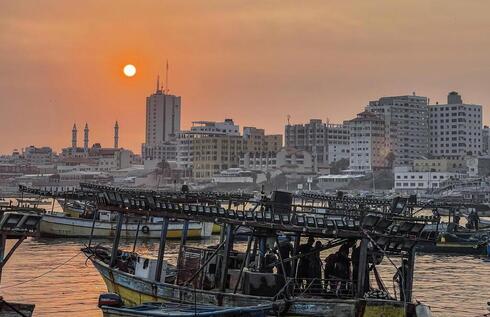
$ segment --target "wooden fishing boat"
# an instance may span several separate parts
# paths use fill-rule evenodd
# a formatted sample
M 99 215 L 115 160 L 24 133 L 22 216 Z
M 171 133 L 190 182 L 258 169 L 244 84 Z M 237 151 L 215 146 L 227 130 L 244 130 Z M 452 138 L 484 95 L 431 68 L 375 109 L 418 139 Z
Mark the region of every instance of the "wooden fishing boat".
M 110 256 L 99 257 L 95 248 L 88 247 L 83 250 L 101 275 L 109 291 L 118 294 L 125 306 L 138 306 L 148 302 L 175 303 L 194 305 L 214 305 L 227 308 L 271 305 L 274 315 L 296 316 L 353 317 L 426 317 L 431 315 L 428 306 L 412 302 L 412 291 L 416 244 L 426 240 L 421 233 L 425 225 L 437 221 L 434 217 L 416 217 L 398 201 L 390 212 L 374 211 L 360 207 L 353 209 L 344 204 L 338 209 L 318 201 L 303 200 L 299 203 L 275 198 L 286 196 L 273 193 L 271 199 L 255 202 L 214 195 L 210 201 L 203 197 L 186 201 L 186 195 L 139 192 L 94 185 L 71 195 L 96 201 L 98 207 L 118 213 L 117 225 Z M 137 214 L 163 217 L 157 260 L 146 264 L 148 274 L 142 274 L 141 262 L 127 256 L 118 248 L 126 216 Z M 303 260 L 327 250 L 336 250 L 337 258 L 348 257 L 352 248 L 353 273 L 341 278 L 331 272 L 314 276 L 305 271 Z M 218 245 L 206 248 L 187 247 L 188 224 L 190 220 L 217 223 L 223 227 Z M 167 264 L 164 258 L 169 219 L 181 219 L 185 222 L 178 256 L 175 279 L 166 278 Z M 399 294 L 392 293 L 385 287 L 377 268 L 384 259 L 392 263 L 403 260 L 400 268 L 394 266 L 395 276 L 399 276 Z M 239 227 L 251 228 L 244 252 L 234 249 L 234 238 Z M 283 258 L 280 251 L 271 261 L 272 250 L 281 248 L 280 236 L 290 236 L 292 252 Z M 314 238 L 321 243 L 312 248 Z M 306 237 L 309 243 L 301 244 Z
M 113 221 L 107 211 L 98 211 L 99 219 L 95 221 L 89 218 L 80 218 L 69 217 L 62 213 L 43 214 L 40 224 L 40 232 L 42 236 L 61 237 L 89 237 L 104 238 L 114 237 L 116 230 L 117 222 Z M 150 221 L 133 219 L 123 224 L 121 233 L 123 238 L 133 238 L 137 236 L 143 239 L 156 239 L 160 238 L 161 226 L 162 219 L 153 219 Z M 212 234 L 213 223 L 194 222 L 189 222 L 189 238 L 198 239 L 209 238 Z M 184 224 L 182 221 L 170 221 L 167 234 L 167 238 L 180 238 Z
M 146 304 L 134 307 L 119 307 L 101 306 L 104 317 L 190 317 L 231 317 L 235 316 L 246 317 L 263 317 L 270 316 L 269 313 L 272 309 L 271 305 L 262 305 L 247 307 L 224 307 L 212 305 L 196 305 L 169 303 L 144 303 Z

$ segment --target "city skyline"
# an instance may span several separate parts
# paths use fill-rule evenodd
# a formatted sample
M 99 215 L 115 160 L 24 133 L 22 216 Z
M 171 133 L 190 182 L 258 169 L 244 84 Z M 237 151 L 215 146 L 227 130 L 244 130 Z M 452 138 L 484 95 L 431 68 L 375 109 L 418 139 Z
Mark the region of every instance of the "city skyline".
M 169 91 L 182 97 L 182 129 L 188 129 L 192 121 L 232 118 L 242 126 L 255 126 L 267 129 L 268 133 L 283 133 L 288 114 L 292 123 L 302 123 L 314 117 L 336 123 L 351 119 L 372 100 L 385 96 L 409 95 L 413 92 L 431 98 L 431 104 L 444 101 L 448 91 L 456 90 L 464 96 L 466 102 L 487 105 L 490 99 L 484 84 L 488 79 L 490 42 L 476 35 L 490 27 L 485 15 L 490 5 L 485 2 L 460 3 L 455 1 L 413 2 L 365 2 L 334 3 L 312 2 L 306 6 L 291 2 L 243 3 L 231 4 L 213 0 L 211 4 L 166 2 L 144 2 L 136 9 L 128 2 L 118 2 L 117 9 L 109 3 L 87 2 L 84 7 L 74 10 L 71 4 L 47 1 L 43 7 L 32 7 L 27 3 L 1 2 L 0 58 L 4 61 L 0 67 L 0 86 L 2 122 L 0 126 L 0 154 L 31 145 L 50 146 L 57 150 L 70 144 L 69 132 L 73 124 L 89 122 L 94 140 L 106 146 L 112 144 L 112 123 L 118 119 L 121 126 L 120 146 L 139 152 L 144 139 L 145 121 L 145 98 L 153 92 L 158 72 L 163 78 L 166 58 L 170 61 Z M 122 66 L 133 63 L 139 71 L 132 79 L 122 75 Z M 484 112 L 483 124 L 488 124 L 489 114 Z M 154 18 L 163 14 L 167 19 Z

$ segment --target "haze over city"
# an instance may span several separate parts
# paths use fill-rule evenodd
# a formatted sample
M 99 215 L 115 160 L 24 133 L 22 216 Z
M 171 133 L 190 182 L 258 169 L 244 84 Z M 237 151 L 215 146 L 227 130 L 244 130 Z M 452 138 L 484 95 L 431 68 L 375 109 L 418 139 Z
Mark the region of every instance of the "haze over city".
M 187 128 L 192 120 L 221 120 L 232 117 L 238 124 L 265 127 L 268 133 L 283 133 L 288 113 L 293 123 L 315 118 L 337 122 L 352 118 L 370 101 L 382 96 L 416 94 L 429 97 L 432 103 L 445 101 L 448 91 L 458 90 L 467 103 L 490 104 L 488 85 L 490 65 L 490 39 L 485 35 L 490 28 L 488 16 L 490 3 L 486 1 L 312 1 L 139 1 L 136 7 L 132 1 L 86 1 L 82 2 L 43 1 L 41 6 L 29 1 L 0 1 L 0 154 L 31 145 L 49 145 L 56 151 L 70 144 L 70 130 L 75 121 L 81 128 L 87 121 L 91 129 L 91 141 L 111 146 L 115 119 L 120 123 L 120 146 L 139 152 L 144 141 L 145 117 L 145 97 L 154 92 L 158 72 L 164 79 L 165 63 L 169 59 L 169 91 L 182 97 L 182 127 Z M 136 65 L 137 73 L 133 78 L 124 76 L 121 69 L 128 63 Z M 488 122 L 488 113 L 484 112 L 483 124 Z

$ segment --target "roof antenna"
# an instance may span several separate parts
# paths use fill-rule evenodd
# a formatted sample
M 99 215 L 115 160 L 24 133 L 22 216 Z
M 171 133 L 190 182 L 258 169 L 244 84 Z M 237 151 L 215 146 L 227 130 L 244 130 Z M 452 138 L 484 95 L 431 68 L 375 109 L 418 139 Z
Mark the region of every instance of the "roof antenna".
M 159 75 L 158 73 L 157 77 L 156 92 L 158 92 L 160 88 L 159 81 Z
M 288 113 L 287 118 L 287 124 L 290 125 L 291 114 L 290 116 Z
M 169 92 L 168 83 L 168 79 L 169 65 L 168 60 L 167 58 L 166 65 L 166 75 L 165 86 L 166 84 L 165 90 L 167 94 Z

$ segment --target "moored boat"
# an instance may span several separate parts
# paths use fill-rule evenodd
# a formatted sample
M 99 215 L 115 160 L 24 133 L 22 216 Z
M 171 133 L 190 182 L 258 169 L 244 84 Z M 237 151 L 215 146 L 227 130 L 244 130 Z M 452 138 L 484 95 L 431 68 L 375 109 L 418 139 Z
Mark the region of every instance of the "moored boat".
M 263 317 L 270 316 L 269 314 L 272 310 L 272 305 L 261 305 L 246 307 L 224 307 L 213 305 L 199 305 L 168 303 L 145 303 L 145 304 L 133 307 L 115 307 L 107 305 L 100 305 L 104 317 L 190 317 L 230 317 L 234 316 L 247 317 Z M 104 293 L 101 297 L 105 296 Z M 99 299 L 100 304 L 101 299 Z
M 209 197 L 193 197 L 186 200 L 185 193 L 181 195 L 120 190 L 112 187 L 99 186 L 87 194 L 82 191 L 76 195 L 95 197 L 98 208 L 117 213 L 117 226 L 110 255 L 99 256 L 95 247 L 84 248 L 84 252 L 101 275 L 109 291 L 118 294 L 126 306 L 136 306 L 151 302 L 188 304 L 197 306 L 212 305 L 227 308 L 272 305 L 274 315 L 340 317 L 426 317 L 431 315 L 429 308 L 421 303 L 412 303 L 412 291 L 416 244 L 428 239 L 421 234 L 424 226 L 440 220 L 434 217 L 418 217 L 406 210 L 404 202 L 397 202 L 385 212 L 359 206 L 354 209 L 324 204 L 321 197 L 303 203 L 277 201 L 273 198 L 256 202 L 214 194 Z M 125 257 L 119 247 L 125 219 L 136 215 L 144 215 L 164 218 L 157 260 L 140 260 L 135 262 L 134 257 Z M 191 221 L 214 222 L 224 227 L 218 245 L 205 248 L 186 246 L 188 234 L 187 224 Z M 174 280 L 166 277 L 168 264 L 165 260 L 165 234 L 171 219 L 181 219 L 185 224 L 181 239 Z M 237 232 L 242 227 L 250 229 L 245 250 L 236 247 L 234 240 Z M 398 290 L 392 293 L 385 285 L 381 276 L 389 273 L 388 269 L 393 270 Z M 325 272 L 321 267 L 320 253 L 328 250 L 330 254 L 325 260 Z M 282 243 L 286 243 L 288 252 L 283 256 Z M 310 262 L 318 260 L 317 267 L 310 267 Z M 379 265 L 386 260 L 390 265 Z
M 98 218 L 95 222 L 90 218 L 81 218 L 69 217 L 62 213 L 43 214 L 40 224 L 40 232 L 42 236 L 61 237 L 90 237 L 92 233 L 95 238 L 109 238 L 115 235 L 117 224 L 110 216 L 110 212 L 104 211 L 98 211 Z M 131 238 L 138 237 L 144 239 L 151 239 L 160 238 L 160 234 L 162 225 L 162 220 L 152 218 L 151 222 L 144 219 L 140 223 L 136 218 L 122 224 L 121 236 L 124 238 Z M 204 238 L 209 238 L 212 234 L 213 224 L 194 221 L 189 222 L 189 238 L 199 239 Z M 184 223 L 176 220 L 169 223 L 167 234 L 167 238 L 180 238 L 183 229 Z

